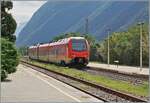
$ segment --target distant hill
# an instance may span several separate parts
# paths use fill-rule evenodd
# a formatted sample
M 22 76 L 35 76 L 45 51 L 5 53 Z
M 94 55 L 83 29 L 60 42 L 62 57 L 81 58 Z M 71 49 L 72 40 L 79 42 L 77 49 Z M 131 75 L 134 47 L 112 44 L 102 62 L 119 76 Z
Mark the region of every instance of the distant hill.
M 17 27 L 17 31 L 16 29 L 15 33 L 16 36 L 17 38 L 20 32 L 24 27 L 26 24 L 26 22 L 24 22 L 16 25 L 19 27 Z M 20 26 L 18 26 L 18 25 L 19 25 Z
M 51 41 L 54 37 L 63 33 L 72 32 L 76 32 L 85 33 L 85 19 L 88 18 L 89 22 L 89 34 L 91 34 L 97 38 L 97 40 L 101 40 L 105 38 L 107 36 L 106 31 L 107 28 L 110 27 L 112 32 L 115 31 L 121 31 L 125 30 L 130 26 L 136 23 L 141 20 L 148 21 L 149 16 L 148 15 L 148 2 L 144 2 L 140 1 L 141 2 L 132 1 L 114 2 L 106 1 L 108 2 L 96 1 L 48 1 L 48 2 L 44 4 L 41 8 L 36 11 L 30 20 L 26 25 L 21 31 L 17 39 L 16 44 L 18 46 L 28 45 L 32 45 L 41 42 L 47 42 Z

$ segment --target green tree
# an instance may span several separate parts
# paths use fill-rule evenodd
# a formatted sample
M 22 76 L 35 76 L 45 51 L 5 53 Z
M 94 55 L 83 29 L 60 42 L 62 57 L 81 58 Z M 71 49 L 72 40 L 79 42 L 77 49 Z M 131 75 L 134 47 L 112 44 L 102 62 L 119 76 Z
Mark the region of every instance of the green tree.
M 19 52 L 21 56 L 27 56 L 28 54 L 28 47 L 27 46 L 23 46 L 19 48 L 18 51 Z
M 1 4 L 1 37 L 8 39 L 10 41 L 15 42 L 16 38 L 16 37 L 17 36 L 13 35 L 15 31 L 17 26 L 16 21 L 15 21 L 10 13 L 7 12 L 14 7 L 13 6 L 13 5 L 11 1 L 2 1 Z
M 12 73 L 16 71 L 16 66 L 17 66 L 19 62 L 18 53 L 16 49 L 14 44 L 13 43 L 8 41 L 8 40 L 1 38 L 1 47 L 2 45 L 1 50 L 2 48 L 1 55 L 1 63 L 2 65 L 1 66 L 3 70 L 7 71 L 8 74 Z
M 1 38 L 2 36 L 1 41 L 1 80 L 5 80 L 3 79 L 7 78 L 7 74 L 14 73 L 16 70 L 16 66 L 18 65 L 19 61 L 18 53 L 16 48 L 15 47 L 14 43 L 16 39 L 15 35 L 13 35 L 16 29 L 17 23 L 16 25 L 16 21 L 15 21 L 10 13 L 7 12 L 14 7 L 13 6 L 13 5 L 11 1 L 3 1 L 5 0 L 1 1 Z

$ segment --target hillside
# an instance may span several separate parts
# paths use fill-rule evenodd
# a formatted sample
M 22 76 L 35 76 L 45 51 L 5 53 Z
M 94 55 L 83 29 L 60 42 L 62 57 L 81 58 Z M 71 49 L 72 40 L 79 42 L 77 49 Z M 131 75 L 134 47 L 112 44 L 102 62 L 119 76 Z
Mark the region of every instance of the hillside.
M 36 11 L 30 20 L 24 28 L 20 32 L 16 42 L 17 46 L 30 45 L 31 45 L 42 42 L 47 42 L 51 41 L 54 37 L 63 33 L 74 32 L 86 33 L 85 32 L 85 20 L 88 16 L 89 24 L 89 34 L 91 34 L 97 38 L 97 40 L 101 40 L 105 38 L 107 36 L 106 31 L 107 28 L 110 27 L 112 32 L 115 31 L 121 31 L 125 30 L 130 26 L 136 23 L 141 20 L 148 21 L 148 2 L 133 2 L 129 1 L 123 2 L 113 2 L 88 1 L 66 1 L 68 2 L 62 1 L 49 1 L 43 5 L 40 9 Z

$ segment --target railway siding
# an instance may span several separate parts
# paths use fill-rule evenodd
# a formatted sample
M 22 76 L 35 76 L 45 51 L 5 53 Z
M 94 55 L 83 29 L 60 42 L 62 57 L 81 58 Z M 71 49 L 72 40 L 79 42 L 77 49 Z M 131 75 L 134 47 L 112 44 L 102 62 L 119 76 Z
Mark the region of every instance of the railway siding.
M 149 77 L 144 75 L 145 76 L 141 75 L 137 75 L 139 74 L 134 75 L 133 73 L 133 75 L 131 74 L 121 73 L 117 71 L 104 69 L 101 69 L 93 67 L 85 67 L 84 70 L 89 73 L 95 75 L 99 75 L 111 78 L 111 79 L 116 80 L 130 82 L 130 84 L 136 85 L 140 85 L 143 84 L 143 83 L 148 81 L 149 79 Z
M 100 76 L 96 77 L 98 76 L 93 76 L 92 74 L 92 76 L 87 73 L 84 73 L 83 71 L 72 69 L 68 69 L 67 66 L 64 70 L 63 68 L 65 67 L 60 67 L 52 65 L 40 63 L 34 61 L 34 63 L 32 60 L 32 63 L 42 67 L 47 68 L 50 70 L 57 71 L 55 72 L 65 73 L 67 75 L 71 75 L 71 76 L 80 78 L 82 80 L 93 81 L 91 82 L 98 84 L 96 83 L 104 85 L 111 88 L 116 89 L 120 91 L 120 90 L 128 93 L 130 92 L 133 95 L 138 94 L 139 97 L 142 96 L 142 98 L 146 98 L 148 94 L 147 91 L 148 93 L 148 85 L 147 83 L 141 86 L 134 86 L 129 84 L 125 82 L 120 82 L 120 83 L 116 81 L 104 78 L 101 78 L 100 80 Z M 105 85 L 107 84 L 112 84 L 110 85 Z M 100 82 L 97 82 L 98 81 Z M 102 84 L 103 83 L 105 84 Z

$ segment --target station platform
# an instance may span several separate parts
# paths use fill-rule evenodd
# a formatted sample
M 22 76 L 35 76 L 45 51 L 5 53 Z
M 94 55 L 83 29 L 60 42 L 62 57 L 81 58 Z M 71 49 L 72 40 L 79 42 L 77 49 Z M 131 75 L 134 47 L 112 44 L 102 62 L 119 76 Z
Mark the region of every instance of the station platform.
M 104 102 L 98 99 L 91 96 L 74 88 L 59 81 L 44 74 L 34 70 L 30 68 L 20 64 L 17 69 L 18 69 L 16 73 L 10 74 L 7 80 L 1 83 L 1 99 L 0 97 L 1 103 L 13 102 L 17 103 L 28 102 L 48 102 L 65 102 L 63 103 L 70 102 Z
M 110 65 L 108 66 L 107 64 L 103 64 L 92 62 L 91 62 L 86 66 L 91 67 L 93 67 L 101 69 L 105 69 L 117 71 L 124 73 L 131 74 L 138 74 L 145 75 L 149 75 L 149 70 L 150 72 L 149 68 L 144 68 L 140 69 L 140 67 L 136 67 L 126 66 L 117 65 L 119 66 L 115 65 Z

